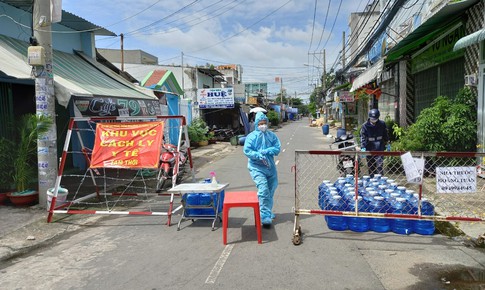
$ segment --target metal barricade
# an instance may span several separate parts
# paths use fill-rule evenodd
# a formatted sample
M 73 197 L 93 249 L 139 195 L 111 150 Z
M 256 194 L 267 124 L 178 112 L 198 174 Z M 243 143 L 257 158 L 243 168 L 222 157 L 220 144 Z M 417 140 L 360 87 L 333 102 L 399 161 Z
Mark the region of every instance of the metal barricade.
M 401 156 L 406 152 L 360 152 L 338 151 L 305 151 L 297 150 L 295 154 L 295 193 L 293 243 L 296 245 L 301 243 L 301 236 L 300 215 L 317 215 L 374 218 L 421 220 L 430 221 L 485 222 L 485 175 L 482 171 L 481 165 L 485 159 L 485 153 L 441 152 L 410 152 L 417 166 L 415 169 L 419 169 L 419 163 L 423 162 L 422 175 L 422 182 L 410 183 L 407 179 Z M 319 190 L 324 182 L 336 186 L 340 185 L 344 187 L 335 191 L 348 203 L 337 210 L 325 206 L 327 196 Z M 361 210 L 357 205 L 359 197 L 371 201 L 374 196 L 384 196 L 387 202 L 385 207 L 380 212 Z M 344 155 L 354 159 L 354 175 L 350 176 L 338 170 L 338 162 Z M 402 212 L 396 213 L 391 206 L 397 195 L 390 195 L 394 193 L 401 193 L 400 197 L 406 198 L 406 208 Z M 433 206 L 434 210 L 433 214 L 422 210 L 424 202 Z M 369 177 L 372 169 L 377 174 L 381 173 L 379 180 Z M 347 206 L 349 202 L 353 203 L 353 207 Z M 478 239 L 484 239 L 482 234 Z

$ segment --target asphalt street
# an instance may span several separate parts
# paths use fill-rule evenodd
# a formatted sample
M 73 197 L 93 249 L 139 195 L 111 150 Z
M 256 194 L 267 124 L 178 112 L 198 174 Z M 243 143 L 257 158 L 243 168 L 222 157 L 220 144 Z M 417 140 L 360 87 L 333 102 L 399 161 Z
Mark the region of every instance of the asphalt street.
M 68 216 L 48 225 L 43 221 L 27 222 L 25 227 L 0 237 L 0 249 L 7 252 L 10 243 L 35 243 L 27 239 L 28 234 L 41 241 L 44 228 L 60 228 L 57 237 L 48 239 L 37 248 L 25 246 L 26 251 L 18 251 L 0 266 L 3 289 L 259 289 L 462 289 L 468 286 L 484 285 L 485 254 L 483 250 L 469 245 L 460 240 L 437 234 L 430 236 L 364 233 L 330 231 L 326 226 L 322 216 L 305 216 L 301 218 L 303 241 L 298 247 L 292 244 L 295 195 L 293 167 L 295 161 L 294 150 L 325 150 L 330 140 L 323 136 L 321 128 L 309 126 L 306 120 L 291 122 L 276 130 L 282 144 L 282 152 L 277 158 L 279 186 L 275 196 L 275 224 L 269 229 L 263 229 L 263 244 L 257 244 L 253 217 L 250 209 L 233 209 L 230 213 L 227 245 L 222 244 L 221 224 L 216 221 L 216 229 L 212 232 L 210 220 L 183 221 L 179 232 L 176 226 L 166 226 L 166 217 L 142 216 L 102 217 Z M 229 183 L 227 191 L 256 190 L 247 170 L 247 161 L 240 146 L 234 146 L 217 157 L 204 155 L 196 174 L 197 179 L 208 177 L 211 171 L 216 171 L 218 182 Z M 465 275 L 479 277 L 467 282 Z

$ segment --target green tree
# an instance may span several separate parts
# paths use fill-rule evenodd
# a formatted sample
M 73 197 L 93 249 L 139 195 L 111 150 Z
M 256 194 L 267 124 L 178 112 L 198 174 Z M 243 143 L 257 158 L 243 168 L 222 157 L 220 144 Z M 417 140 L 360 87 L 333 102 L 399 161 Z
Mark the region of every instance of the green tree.
M 463 88 L 454 99 L 443 96 L 437 97 L 432 106 L 423 110 L 418 117 L 415 123 L 404 130 L 396 125 L 393 128 L 396 135 L 400 135 L 399 141 L 393 143 L 394 150 L 401 151 L 459 151 L 472 152 L 476 151 L 477 141 L 477 136 L 476 132 L 477 124 L 477 114 L 476 97 L 469 88 Z

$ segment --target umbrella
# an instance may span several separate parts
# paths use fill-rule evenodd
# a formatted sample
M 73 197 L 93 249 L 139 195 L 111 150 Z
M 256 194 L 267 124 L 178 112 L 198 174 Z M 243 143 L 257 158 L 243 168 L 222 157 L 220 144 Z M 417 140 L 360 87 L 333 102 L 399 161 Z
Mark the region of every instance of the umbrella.
M 262 112 L 266 113 L 267 111 L 267 110 L 261 107 L 257 107 L 250 109 L 250 111 L 248 112 L 253 113 Z

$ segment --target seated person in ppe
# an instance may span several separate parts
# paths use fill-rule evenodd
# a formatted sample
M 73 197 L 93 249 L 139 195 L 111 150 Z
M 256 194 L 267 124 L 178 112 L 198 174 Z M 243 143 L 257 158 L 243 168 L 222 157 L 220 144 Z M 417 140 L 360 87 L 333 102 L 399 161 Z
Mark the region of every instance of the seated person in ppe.
M 368 120 L 362 125 L 360 134 L 361 140 L 361 151 L 384 151 L 389 140 L 387 128 L 385 122 L 379 119 L 380 113 L 378 109 L 370 109 L 368 116 Z M 383 175 L 383 156 L 367 156 L 367 162 L 369 170 L 369 175 L 373 178 L 375 174 L 379 174 Z
M 246 136 L 243 152 L 248 158 L 248 166 L 249 172 L 258 189 L 258 196 L 260 207 L 260 213 L 263 226 L 270 226 L 275 216 L 272 211 L 273 207 L 273 197 L 278 184 L 277 172 L 274 157 L 280 153 L 281 144 L 279 139 L 274 132 L 268 130 L 268 119 L 263 112 L 257 112 L 255 119 L 255 130 Z

